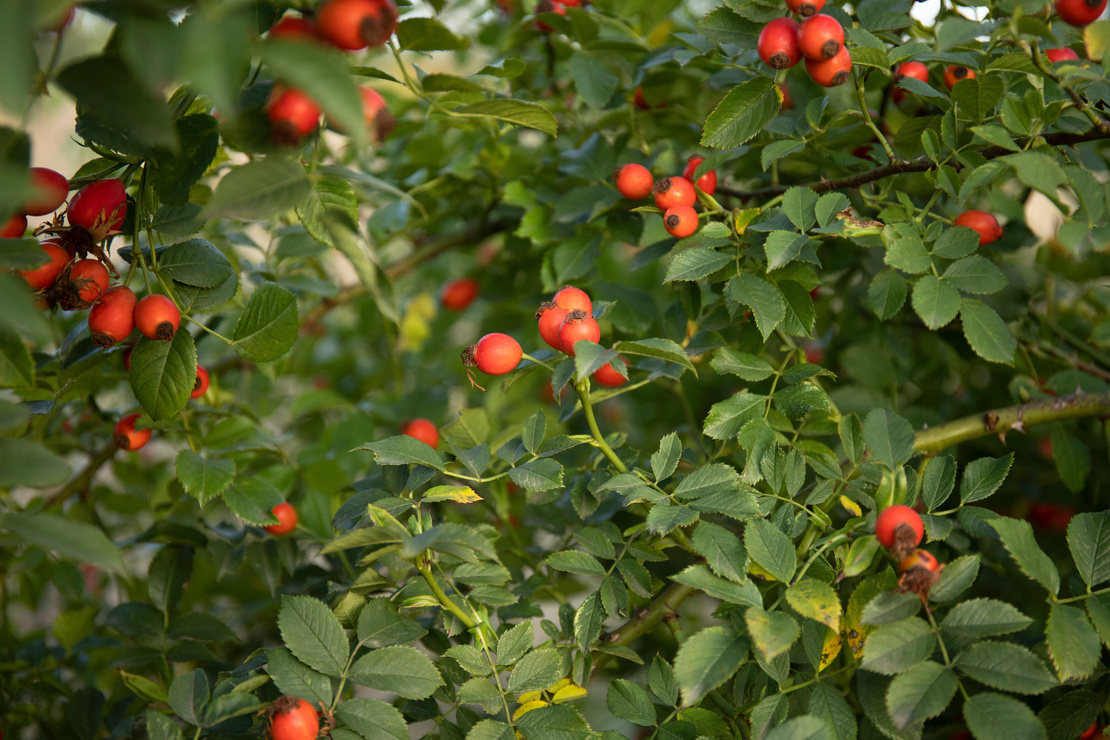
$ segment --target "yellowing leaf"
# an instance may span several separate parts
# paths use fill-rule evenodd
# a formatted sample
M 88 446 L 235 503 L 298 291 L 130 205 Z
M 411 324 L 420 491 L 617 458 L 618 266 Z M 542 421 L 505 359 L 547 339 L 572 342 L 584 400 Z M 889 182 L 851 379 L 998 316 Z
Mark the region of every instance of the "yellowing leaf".
M 822 671 L 830 665 L 840 653 L 843 645 L 843 636 L 838 632 L 826 628 L 822 649 L 821 658 L 818 672 Z
M 855 516 L 862 516 L 862 511 L 858 504 L 847 497 L 843 495 L 839 495 L 839 503 L 847 510 Z
M 419 351 L 430 334 L 430 323 L 436 313 L 436 300 L 430 293 L 421 293 L 410 302 L 401 320 L 399 336 L 398 349 L 408 351 Z
M 540 700 L 531 701 L 519 707 L 513 714 L 512 720 L 515 721 L 532 710 L 548 706 L 547 702 Z
M 786 595 L 786 600 L 798 614 L 824 624 L 835 632 L 839 631 L 841 616 L 841 606 L 835 590 L 827 584 L 811 578 L 804 578 L 798 583 L 788 589 Z
M 454 501 L 460 503 L 467 504 L 482 500 L 480 496 L 468 486 L 436 486 L 428 490 L 422 498 L 422 502 L 436 502 L 448 500 Z
M 572 684 L 558 689 L 553 696 L 552 703 L 559 704 L 585 697 L 589 694 L 585 688 Z
M 535 701 L 541 698 L 543 693 L 542 691 L 529 691 L 521 694 L 518 698 L 518 703 L 525 704 Z
M 770 581 L 776 581 L 777 579 L 755 562 L 751 561 L 748 568 L 750 574 L 762 577 Z

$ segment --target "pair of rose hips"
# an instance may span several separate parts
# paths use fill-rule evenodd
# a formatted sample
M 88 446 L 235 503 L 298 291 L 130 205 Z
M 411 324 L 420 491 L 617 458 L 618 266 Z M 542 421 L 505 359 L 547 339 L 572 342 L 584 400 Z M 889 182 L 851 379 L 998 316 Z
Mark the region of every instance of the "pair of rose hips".
M 287 39 L 313 42 L 322 41 L 342 50 L 353 51 L 384 45 L 399 25 L 397 10 L 392 0 L 330 0 L 321 6 L 313 18 L 287 15 L 270 29 L 268 39 Z M 283 146 L 296 146 L 319 125 L 322 112 L 315 100 L 303 90 L 275 85 L 266 106 L 267 115 L 271 123 L 271 136 L 274 142 Z M 384 138 L 393 127 L 393 118 L 388 112 L 384 98 L 373 88 L 359 87 L 365 124 L 377 140 Z
M 40 216 L 49 214 L 55 211 L 65 203 L 69 189 L 69 182 L 63 175 L 49 168 L 36 167 L 31 169 L 29 174 L 30 180 L 31 195 L 23 204 L 0 228 L 0 238 L 17 238 L 23 235 L 27 228 L 27 216 Z
M 136 451 L 145 446 L 152 436 L 152 429 L 135 429 L 136 422 L 141 417 L 141 413 L 132 413 L 121 418 L 114 428 L 113 435 L 113 440 L 117 448 L 127 451 Z M 196 380 L 190 395 L 191 401 L 199 398 L 207 392 L 210 384 L 210 379 L 208 371 L 198 364 Z M 129 368 L 129 358 L 127 362 Z
M 619 192 L 625 197 L 631 199 L 642 199 L 653 193 L 656 206 L 663 210 L 664 227 L 672 236 L 683 238 L 694 234 L 698 227 L 698 215 L 694 209 L 698 189 L 711 197 L 717 190 L 717 176 L 714 170 L 709 170 L 695 180 L 694 175 L 705 158 L 698 156 L 691 156 L 681 177 L 666 177 L 655 181 L 647 168 L 638 164 L 623 165 L 615 173 L 616 184 Z
M 105 291 L 90 309 L 88 324 L 94 342 L 98 347 L 107 348 L 126 338 L 136 327 L 148 339 L 160 341 L 171 341 L 180 325 L 181 313 L 172 300 L 163 295 L 151 294 L 139 300 L 129 287 L 120 285 Z
M 875 532 L 878 542 L 889 550 L 897 562 L 900 575 L 899 586 L 900 591 L 918 594 L 924 603 L 927 599 L 929 591 L 939 578 L 943 566 L 933 554 L 917 547 L 924 535 L 924 526 L 920 515 L 909 506 L 899 504 L 887 507 L 877 516 Z
M 844 43 L 844 30 L 840 23 L 832 16 L 816 12 L 825 4 L 821 2 L 819 6 L 814 3 L 799 5 L 795 11 L 805 16 L 801 24 L 789 16 L 773 19 L 762 29 L 757 41 L 757 50 L 763 62 L 775 69 L 786 69 L 795 65 L 804 58 L 806 71 L 815 82 L 825 87 L 838 86 L 847 80 L 852 64 L 851 56 Z

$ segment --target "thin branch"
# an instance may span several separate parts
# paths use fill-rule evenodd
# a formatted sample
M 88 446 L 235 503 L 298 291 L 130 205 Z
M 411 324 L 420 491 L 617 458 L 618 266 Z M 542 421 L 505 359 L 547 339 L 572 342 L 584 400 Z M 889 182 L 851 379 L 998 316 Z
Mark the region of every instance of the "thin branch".
M 818 182 L 776 186 L 747 191 L 718 186 L 716 192 L 744 200 L 768 198 L 781 195 L 791 188 L 800 185 L 809 188 L 818 193 L 823 193 L 841 189 L 854 188 L 898 174 L 930 171 L 939 165 L 925 158 L 908 161 L 897 161 L 868 171 L 845 177 L 829 180 L 823 178 Z M 1047 146 L 1069 146 L 1092 141 L 1110 139 L 1110 127 L 1097 127 L 1083 133 L 1059 132 L 1040 137 Z M 981 151 L 980 155 L 988 161 L 1015 152 L 1001 147 L 990 147 Z M 958 171 L 965 166 L 958 162 L 953 162 L 949 165 Z
M 647 606 L 637 611 L 636 615 L 624 623 L 610 634 L 610 643 L 627 647 L 655 628 L 668 614 L 673 614 L 679 605 L 696 592 L 696 588 L 683 584 L 673 583 Z M 594 656 L 593 666 L 594 670 L 599 670 L 617 657 L 607 653 L 599 653 Z
M 917 432 L 914 446 L 916 451 L 932 456 L 947 447 L 967 441 L 993 435 L 1003 435 L 1010 431 L 1025 431 L 1025 427 L 1072 418 L 1110 415 L 1110 393 L 1089 394 L 1078 392 L 1072 396 L 1032 402 L 989 411 L 922 430 Z

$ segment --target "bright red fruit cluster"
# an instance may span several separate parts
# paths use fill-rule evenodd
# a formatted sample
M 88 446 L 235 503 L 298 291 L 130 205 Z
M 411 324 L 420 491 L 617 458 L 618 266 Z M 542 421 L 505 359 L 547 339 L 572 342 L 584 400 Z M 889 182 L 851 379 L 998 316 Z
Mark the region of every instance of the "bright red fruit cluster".
M 328 0 L 317 11 L 314 18 L 286 15 L 270 28 L 269 40 L 288 40 L 312 43 L 326 43 L 345 51 L 355 51 L 384 45 L 397 29 L 398 13 L 392 0 Z M 319 125 L 323 110 L 305 91 L 279 84 L 274 86 L 266 106 L 266 112 L 271 124 L 271 139 L 280 146 L 296 147 Z M 360 87 L 364 122 L 374 139 L 380 141 L 392 130 L 394 122 L 381 95 L 371 87 Z
M 626 164 L 616 169 L 615 178 L 617 189 L 626 198 L 637 200 L 653 195 L 655 205 L 663 211 L 664 227 L 673 237 L 684 238 L 694 234 L 698 228 L 698 215 L 694 207 L 697 202 L 699 191 L 710 197 L 715 194 L 717 187 L 717 173 L 711 169 L 696 178 L 695 174 L 705 158 L 695 155 L 690 157 L 681 177 L 675 176 L 655 180 L 647 168 L 639 164 Z
M 825 87 L 837 86 L 847 81 L 852 65 L 851 56 L 845 45 L 844 29 L 834 17 L 818 12 L 824 7 L 824 0 L 787 0 L 788 9 L 804 17 L 800 23 L 790 16 L 773 19 L 762 29 L 757 41 L 757 50 L 763 62 L 775 69 L 786 69 L 792 67 L 804 58 L 806 71 L 816 83 Z
M 886 507 L 877 517 L 875 530 L 877 541 L 890 551 L 900 575 L 898 591 L 919 595 L 924 604 L 927 600 L 929 591 L 939 578 L 944 566 L 929 552 L 917 547 L 924 535 L 924 524 L 919 514 L 909 506 L 899 504 Z

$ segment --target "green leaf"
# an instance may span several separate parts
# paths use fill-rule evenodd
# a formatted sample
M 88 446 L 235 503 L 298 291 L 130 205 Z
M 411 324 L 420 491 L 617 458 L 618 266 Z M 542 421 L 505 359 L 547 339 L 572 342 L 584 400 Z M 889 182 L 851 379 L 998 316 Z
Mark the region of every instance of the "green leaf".
M 142 338 L 132 351 L 130 373 L 132 390 L 143 409 L 155 422 L 175 416 L 187 403 L 196 383 L 196 351 L 192 335 L 182 327 L 175 333 L 170 343 Z
M 219 123 L 214 117 L 205 113 L 184 116 L 175 122 L 179 146 L 177 151 L 164 151 L 158 153 L 158 167 L 147 170 L 150 183 L 165 204 L 183 204 L 187 202 L 190 188 L 203 176 L 215 157 L 219 141 Z
M 959 312 L 961 304 L 959 292 L 954 285 L 933 275 L 926 275 L 915 283 L 912 295 L 912 304 L 915 311 L 929 328 L 933 330 L 939 329 L 953 320 Z
M 594 737 L 588 725 L 575 708 L 567 704 L 538 708 L 529 712 L 516 721 L 515 727 L 524 735 L 526 740 L 589 740 Z
M 252 294 L 232 333 L 233 348 L 244 357 L 255 362 L 268 362 L 279 358 L 291 349 L 297 337 L 298 317 L 295 297 L 286 289 L 274 283 L 264 281 Z
M 834 740 L 854 740 L 857 736 L 857 726 L 858 722 L 855 711 L 851 707 L 835 686 L 830 681 L 819 681 L 814 686 L 808 702 L 807 711 L 815 717 L 824 721 Z
M 934 458 L 928 462 L 922 480 L 922 497 L 928 511 L 932 511 L 940 507 L 948 498 L 954 489 L 956 474 L 956 464 L 952 457 L 947 455 Z
M 1053 429 L 1051 436 L 1053 455 L 1057 470 L 1066 486 L 1074 492 L 1082 491 L 1091 468 L 1091 461 L 1090 450 L 1078 437 L 1072 434 L 1062 425 L 1056 424 Z
M 905 301 L 908 292 L 906 280 L 894 268 L 877 273 L 872 280 L 868 292 L 868 305 L 878 318 L 885 321 L 898 313 Z
M 806 187 L 792 187 L 787 190 L 783 197 L 783 211 L 798 230 L 804 232 L 813 226 L 817 219 L 815 210 L 818 202 L 818 196 L 814 191 Z
M 566 572 L 589 576 L 600 576 L 605 575 L 605 570 L 595 558 L 584 552 L 570 550 L 553 553 L 543 560 L 543 563 L 550 567 Z
M 714 575 L 705 565 L 697 564 L 689 566 L 682 571 L 671 576 L 671 580 L 686 585 L 691 586 L 714 598 L 731 603 L 750 606 L 758 606 L 763 602 L 756 585 L 745 579 L 741 584 Z
M 726 627 L 715 626 L 704 629 L 688 638 L 679 648 L 675 661 L 675 676 L 682 693 L 682 706 L 693 706 L 712 690 L 727 681 L 738 669 L 748 655 L 747 640 Z
M 604 617 L 601 606 L 599 594 L 595 592 L 589 595 L 582 603 L 575 613 L 573 626 L 576 643 L 584 649 L 591 645 L 599 638 Z
M 794 717 L 775 727 L 766 736 L 766 740 L 829 740 L 831 735 L 825 722 L 815 717 L 804 715 Z
M 1020 148 L 1013 139 L 1009 132 L 1003 127 L 995 124 L 989 124 L 985 125 L 973 126 L 970 129 L 981 139 L 991 145 L 1015 152 L 1020 151 Z M 1020 56 L 1025 57 L 1024 53 Z
M 431 18 L 419 17 L 417 18 L 407 18 L 399 23 L 396 30 L 397 42 L 402 50 L 426 51 L 449 50 L 456 51 L 466 49 L 471 41 L 467 38 L 458 36 L 440 22 Z
M 903 730 L 916 723 L 939 715 L 948 705 L 955 693 L 958 682 L 954 673 L 948 668 L 932 661 L 927 661 L 897 676 L 891 683 L 886 700 L 889 713 L 895 725 L 899 730 Z
M 880 627 L 866 639 L 861 667 L 868 670 L 887 675 L 896 675 L 906 671 L 927 659 L 935 649 L 936 639 L 930 626 L 919 618 L 914 617 Z
M 36 3 L 27 1 L 0 3 L 0 62 L 6 72 L 0 80 L 0 106 L 8 111 L 22 111 L 29 101 L 37 68 L 35 50 L 33 46 Z M 6 215 L 9 210 L 2 210 Z
M 945 229 L 933 244 L 932 251 L 934 255 L 948 259 L 957 259 L 965 257 L 976 251 L 979 245 L 979 236 L 977 232 L 965 226 L 958 226 Z
M 297 208 L 298 217 L 308 232 L 316 241 L 333 248 L 343 250 L 349 243 L 349 235 L 358 231 L 358 201 L 353 187 L 350 182 L 335 176 L 317 176 L 312 179 L 312 188 L 308 196 Z M 337 234 L 340 230 L 345 233 Z
M 1005 323 L 994 310 L 980 301 L 964 297 L 961 303 L 960 314 L 964 334 L 973 351 L 985 360 L 1011 366 L 1017 346 L 1016 340 Z
M 712 274 L 733 261 L 733 256 L 716 250 L 712 248 L 691 248 L 679 252 L 668 266 L 664 282 L 687 281 L 698 280 Z
M 45 446 L 30 439 L 0 439 L 0 487 L 9 489 L 22 486 L 38 489 L 48 488 L 60 485 L 66 482 L 70 475 L 70 468 L 64 459 Z
M 1060 579 L 1059 573 L 1052 560 L 1040 548 L 1033 534 L 1031 525 L 1027 522 L 1002 517 L 990 521 L 989 525 L 999 534 L 1003 544 L 1014 558 L 1022 572 L 1054 594 L 1059 593 Z
M 834 632 L 840 632 L 841 605 L 838 597 L 834 589 L 826 583 L 808 577 L 789 587 L 786 593 L 786 600 L 798 614 L 823 624 L 830 628 Z
M 600 59 L 583 52 L 579 52 L 572 55 L 567 62 L 567 68 L 582 99 L 592 108 L 599 110 L 605 107 L 612 98 L 620 84 L 620 80 Z
M 656 482 L 661 482 L 672 475 L 677 468 L 682 452 L 682 445 L 676 433 L 672 432 L 661 439 L 659 449 L 656 453 L 653 453 L 650 460 L 652 469 Z
M 501 665 L 511 665 L 519 660 L 532 646 L 534 637 L 532 621 L 528 620 L 509 629 L 500 636 L 497 643 L 496 650 L 498 661 Z
M 311 184 L 302 165 L 296 161 L 279 157 L 269 157 L 233 167 L 221 180 L 215 192 L 201 214 L 205 218 L 217 218 L 224 217 L 248 220 L 264 220 L 300 205 L 311 191 Z
M 510 479 L 519 486 L 527 490 L 543 491 L 561 487 L 563 483 L 563 466 L 554 460 L 547 458 L 534 460 L 515 468 L 510 469 L 509 474 Z
M 914 451 L 914 433 L 912 425 L 905 419 L 884 409 L 879 408 L 871 410 L 863 424 L 863 433 L 868 447 L 877 459 L 893 469 L 909 460 Z
M 513 668 L 509 678 L 509 691 L 516 693 L 545 690 L 550 688 L 565 676 L 566 671 L 561 653 L 553 648 L 548 647 L 536 649 L 525 655 Z
M 984 641 L 976 643 L 956 657 L 956 667 L 962 672 L 977 681 L 991 687 L 1022 694 L 1040 694 L 1058 684 L 1041 661 L 1027 648 L 1012 643 Z
M 922 606 L 920 598 L 913 594 L 903 594 L 889 591 L 880 593 L 869 601 L 864 607 L 860 616 L 860 623 L 867 625 L 882 625 L 897 622 L 916 615 Z
M 512 727 L 507 724 L 493 720 L 485 719 L 477 723 L 466 736 L 466 740 L 515 740 L 516 735 Z
M 1067 528 L 1067 541 L 1079 573 L 1088 586 L 1096 586 L 1110 578 L 1110 510 L 1096 513 L 1083 513 L 1073 516 Z
M 278 625 L 285 644 L 297 658 L 312 668 L 328 676 L 337 677 L 345 672 L 349 653 L 346 636 L 336 616 L 323 602 L 308 596 L 283 596 L 278 616 Z
M 789 650 L 800 634 L 797 622 L 789 615 L 780 611 L 768 612 L 757 606 L 752 606 L 744 613 L 744 619 L 753 642 L 766 661 L 770 661 Z
M 975 79 L 966 79 L 957 83 L 950 93 L 952 99 L 966 116 L 971 120 L 978 123 L 991 116 L 995 108 L 1002 97 L 1004 90 L 1004 84 L 1001 77 L 996 75 L 986 75 Z
M 400 435 L 360 446 L 355 450 L 367 450 L 373 452 L 377 463 L 381 465 L 406 465 L 412 463 L 428 466 L 440 471 L 445 471 L 443 459 L 440 453 L 426 444 L 406 435 Z
M 726 347 L 718 349 L 710 363 L 711 367 L 718 373 L 729 373 L 751 382 L 756 382 L 767 378 L 774 374 L 774 368 L 761 357 L 751 354 L 730 349 Z
M 703 426 L 703 433 L 710 438 L 722 440 L 735 438 L 741 429 L 748 423 L 761 418 L 767 399 L 763 397 L 744 391 L 728 399 L 717 403 L 712 406 Z
M 126 572 L 118 549 L 100 529 L 86 523 L 48 514 L 14 512 L 0 515 L 0 529 L 5 529 L 23 541 L 54 552 L 76 563 L 95 565 L 110 571 L 121 574 Z
M 979 598 L 957 604 L 948 614 L 941 624 L 943 630 L 965 637 L 976 639 L 1019 631 L 1029 626 L 1033 620 L 1008 603 L 986 598 Z
M 672 706 L 677 705 L 680 697 L 673 668 L 658 653 L 653 659 L 652 663 L 648 670 L 648 685 L 652 692 L 661 700 Z
M 442 676 L 426 655 L 415 648 L 402 646 L 393 646 L 376 650 L 357 660 L 351 668 L 350 680 L 362 686 L 395 694 L 408 699 L 425 699 L 443 684 Z
M 768 272 L 781 268 L 797 258 L 808 241 L 808 237 L 803 234 L 799 234 L 789 231 L 773 231 L 767 237 L 764 246 Z M 805 188 L 794 188 L 808 192 L 813 192 Z
M 498 98 L 480 101 L 463 107 L 451 113 L 455 117 L 491 118 L 519 126 L 536 129 L 553 137 L 557 135 L 557 123 L 553 114 L 545 108 L 537 104 L 513 99 Z
M 781 158 L 790 154 L 804 150 L 806 145 L 805 141 L 796 139 L 780 139 L 769 143 L 762 149 L 760 160 L 763 171 L 767 171 L 771 164 Z
M 186 673 L 178 675 L 173 679 L 167 695 L 170 708 L 180 717 L 190 724 L 201 726 L 206 706 L 210 700 L 210 690 L 206 674 L 202 670 L 196 669 Z
M 718 575 L 738 583 L 748 582 L 746 576 L 748 557 L 738 537 L 730 531 L 719 525 L 703 521 L 698 524 L 691 537 L 691 542 L 696 552 L 705 558 L 708 566 Z
M 1054 663 L 1061 682 L 1089 677 L 1098 666 L 1101 649 L 1099 637 L 1082 609 L 1070 605 L 1053 604 L 1050 610 L 1045 632 L 1049 653 Z
M 731 149 L 742 145 L 766 127 L 779 112 L 780 104 L 774 80 L 768 77 L 759 76 L 735 86 L 728 92 L 706 120 L 701 141 L 702 146 L 719 149 Z
M 97 56 L 76 61 L 60 71 L 54 81 L 78 101 L 82 117 L 93 119 L 119 131 L 121 135 L 145 147 L 158 146 L 173 149 L 177 143 L 175 130 L 170 110 L 164 100 L 151 94 L 120 58 L 113 56 Z
M 373 740 L 389 738 L 393 740 L 408 740 L 409 734 L 406 722 L 399 711 L 392 706 L 378 699 L 358 697 L 345 699 L 336 707 L 335 714 L 341 724 L 354 729 L 367 740 Z
M 622 354 L 635 355 L 659 359 L 679 365 L 697 374 L 696 369 L 690 360 L 689 356 L 681 346 L 671 340 L 654 338 L 632 341 L 621 341 L 614 344 L 613 350 Z
M 645 689 L 638 685 L 624 679 L 613 679 L 609 684 L 606 699 L 606 705 L 611 713 L 616 717 L 642 727 L 653 727 L 657 722 L 655 707 Z
M 371 648 L 378 648 L 409 644 L 427 635 L 427 630 L 413 620 L 399 614 L 397 606 L 387 598 L 368 599 L 359 614 L 356 631 L 359 642 Z
M 961 481 L 960 492 L 961 502 L 965 504 L 985 499 L 997 491 L 1004 481 L 1013 462 L 1013 452 L 1003 458 L 982 458 L 969 463 L 966 467 Z
M 192 239 L 160 249 L 157 253 L 158 273 L 175 281 L 195 288 L 210 289 L 219 287 L 230 279 L 234 279 L 237 285 L 237 276 L 226 256 L 215 246 L 203 239 Z
M 885 261 L 890 266 L 911 274 L 921 274 L 929 271 L 932 263 L 919 234 L 908 227 L 900 229 L 894 226 L 887 225 L 882 232 L 883 241 L 887 246 Z
M 765 341 L 786 315 L 785 301 L 778 287 L 755 275 L 749 273 L 745 273 L 735 277 L 729 282 L 727 290 L 730 298 L 751 309 L 755 317 L 756 324 Z
M 690 525 L 698 520 L 698 513 L 687 506 L 677 506 L 666 503 L 661 503 L 654 505 L 645 520 L 648 530 L 654 534 L 665 535 L 678 528 Z
M 1029 707 L 1025 704 L 1011 697 L 987 692 L 975 695 L 964 703 L 963 713 L 968 726 L 977 740 L 1046 740 L 1045 730 Z
M 945 271 L 943 277 L 946 282 L 963 292 L 977 294 L 991 294 L 1000 291 L 1009 284 L 1001 271 L 993 262 L 979 255 L 973 255 L 959 260 L 948 267 Z
M 330 678 L 308 667 L 295 658 L 287 649 L 279 648 L 266 650 L 267 670 L 271 678 L 282 693 L 294 696 L 314 704 L 323 702 L 326 706 L 332 701 L 333 695 L 332 682 Z
M 744 534 L 744 543 L 751 558 L 775 578 L 785 584 L 793 577 L 797 566 L 797 559 L 792 541 L 770 522 L 765 519 L 755 519 L 746 526 Z
M 178 452 L 175 463 L 176 472 L 184 490 L 198 500 L 201 506 L 222 493 L 231 483 L 235 476 L 236 468 L 234 461 L 230 459 L 207 459 L 188 449 Z
M 838 216 L 843 211 L 849 207 L 850 203 L 848 199 L 844 194 L 837 192 L 823 194 L 818 200 L 815 209 L 815 213 L 818 225 L 823 228 L 829 226 Z
M 942 573 L 940 579 L 930 592 L 930 601 L 941 603 L 954 600 L 973 584 L 979 574 L 980 554 L 962 556 L 949 563 Z

